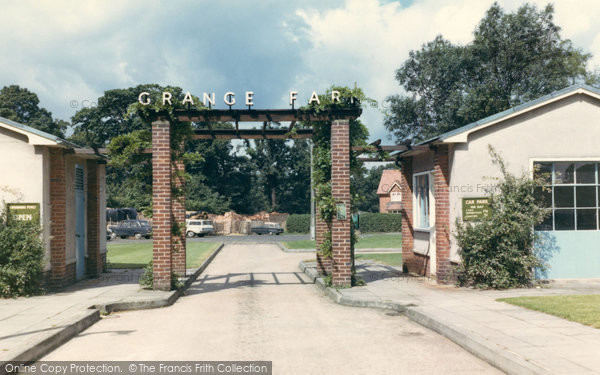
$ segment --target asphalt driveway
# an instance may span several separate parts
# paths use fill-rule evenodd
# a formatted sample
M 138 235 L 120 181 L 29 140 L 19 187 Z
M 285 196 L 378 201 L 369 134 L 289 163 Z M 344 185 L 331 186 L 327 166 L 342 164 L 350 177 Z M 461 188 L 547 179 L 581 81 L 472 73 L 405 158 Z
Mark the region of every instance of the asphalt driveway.
M 298 268 L 298 262 L 306 258 L 306 254 L 291 254 L 280 251 L 275 245 L 261 244 L 230 244 L 225 247 L 199 279 L 175 305 L 162 309 L 117 313 L 108 316 L 44 358 L 48 360 L 271 360 L 275 374 L 330 374 L 499 373 L 496 369 L 465 351 L 447 339 L 422 327 L 395 313 L 370 309 L 340 306 L 330 301 Z

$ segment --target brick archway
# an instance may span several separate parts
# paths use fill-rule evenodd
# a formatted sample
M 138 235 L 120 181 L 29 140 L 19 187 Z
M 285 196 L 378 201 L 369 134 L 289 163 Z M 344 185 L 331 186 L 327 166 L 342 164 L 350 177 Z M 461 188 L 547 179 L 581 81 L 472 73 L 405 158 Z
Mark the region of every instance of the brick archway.
M 289 109 L 281 110 L 174 110 L 178 121 L 188 121 L 208 123 L 217 122 L 235 122 L 235 129 L 205 129 L 195 131 L 195 139 L 280 139 L 311 138 L 313 129 L 293 129 L 297 121 L 323 122 L 331 122 L 331 177 L 333 198 L 336 202 L 345 204 L 347 214 L 345 218 L 333 217 L 331 226 L 333 255 L 331 259 L 322 259 L 317 253 L 317 260 L 321 272 L 331 274 L 333 285 L 350 286 L 352 265 L 351 246 L 350 143 L 350 120 L 360 117 L 361 108 L 331 110 L 318 113 L 302 110 Z M 154 288 L 158 290 L 170 290 L 172 274 L 185 275 L 186 269 L 186 247 L 185 234 L 174 234 L 172 229 L 175 224 L 185 226 L 185 201 L 183 197 L 173 198 L 172 186 L 183 187 L 183 181 L 175 171 L 183 169 L 183 163 L 172 161 L 171 138 L 171 126 L 167 117 L 159 114 L 152 122 L 153 211 L 153 266 Z M 316 236 L 317 247 L 322 242 L 324 234 L 328 229 L 327 224 L 321 221 L 317 211 Z M 262 129 L 242 129 L 238 126 L 240 122 L 263 122 Z M 285 122 L 290 121 L 289 128 L 270 129 L 266 126 L 270 122 Z

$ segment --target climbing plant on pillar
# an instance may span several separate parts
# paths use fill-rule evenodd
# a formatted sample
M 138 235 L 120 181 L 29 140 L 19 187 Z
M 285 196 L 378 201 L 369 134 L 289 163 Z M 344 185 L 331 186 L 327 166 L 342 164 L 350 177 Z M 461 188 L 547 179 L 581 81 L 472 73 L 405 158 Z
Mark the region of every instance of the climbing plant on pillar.
M 328 231 L 324 235 L 324 239 L 317 250 L 322 258 L 332 259 L 332 236 L 331 231 L 333 217 L 336 211 L 336 202 L 332 194 L 331 175 L 331 121 L 325 122 L 303 122 L 303 126 L 313 127 L 313 181 L 315 192 L 315 202 L 321 220 L 327 224 Z M 319 100 L 312 100 L 304 109 L 319 113 L 337 109 L 358 107 L 364 105 L 375 107 L 378 103 L 366 96 L 360 88 L 352 88 L 337 86 L 332 86 L 323 94 L 318 96 Z M 368 131 L 364 124 L 358 119 L 349 120 L 350 131 L 350 146 L 365 146 L 369 135 Z M 351 238 L 352 277 L 352 284 L 356 285 L 359 281 L 355 274 L 354 263 L 354 245 L 357 240 L 352 225 Z M 361 166 L 355 154 L 350 153 L 350 174 L 359 172 Z M 351 188 L 351 205 L 353 212 L 355 209 L 355 195 Z M 332 100 L 332 94 L 335 90 L 339 95 L 339 100 Z M 331 284 L 331 275 L 327 275 L 326 281 Z
M 171 201 L 178 201 L 181 209 L 185 208 L 185 181 L 188 177 L 182 167 L 186 163 L 202 161 L 201 155 L 195 152 L 186 152 L 186 143 L 193 134 L 193 127 L 191 122 L 180 122 L 175 114 L 175 110 L 187 108 L 182 103 L 185 96 L 181 93 L 174 95 L 170 102 L 164 102 L 158 93 L 149 93 L 150 104 L 144 105 L 138 102 L 129 106 L 127 116 L 139 116 L 148 123 L 158 118 L 162 118 L 170 123 L 171 174 Z M 183 251 L 185 246 L 183 233 L 185 233 L 185 221 L 172 214 L 171 223 L 171 235 L 174 240 L 172 244 L 172 253 L 178 253 Z M 179 275 L 172 272 L 171 288 L 179 288 Z M 200 100 L 196 97 L 192 97 L 193 102 L 198 103 L 196 109 L 203 109 Z M 179 259 L 185 259 L 183 253 Z M 180 267 L 185 268 L 183 262 Z

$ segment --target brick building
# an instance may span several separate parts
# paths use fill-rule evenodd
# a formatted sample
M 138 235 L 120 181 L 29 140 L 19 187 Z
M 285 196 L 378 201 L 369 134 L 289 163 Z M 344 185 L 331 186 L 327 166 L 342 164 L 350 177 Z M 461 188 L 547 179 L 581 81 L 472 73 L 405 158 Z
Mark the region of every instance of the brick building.
M 49 286 L 57 288 L 67 285 L 79 279 L 97 276 L 102 270 L 106 255 L 105 178 L 105 157 L 50 134 L 0 117 L 0 204 L 7 204 L 16 213 L 26 209 L 30 218 L 39 219 L 43 232 L 43 239 L 46 245 L 45 266 L 44 270 Z
M 496 188 L 496 183 L 501 175 L 498 167 L 492 163 L 488 147 L 493 146 L 502 156 L 510 173 L 520 175 L 523 171 L 533 174 L 537 168 L 548 173 L 548 193 L 544 201 L 551 214 L 544 223 L 535 228 L 546 240 L 544 246 L 536 244 L 542 257 L 551 267 L 547 273 L 538 273 L 537 277 L 557 279 L 600 277 L 600 147 L 600 90 L 589 86 L 575 85 L 430 139 L 407 151 L 401 153 L 402 172 L 400 185 L 402 189 L 403 241 L 402 246 L 404 269 L 411 272 L 434 277 L 443 282 L 453 279 L 453 266 L 461 262 L 454 234 L 456 220 L 475 221 L 490 209 L 487 198 Z
M 379 213 L 400 213 L 402 206 L 402 201 L 401 182 L 402 174 L 400 170 L 394 169 L 384 170 L 381 177 L 377 191 L 377 194 L 379 198 Z

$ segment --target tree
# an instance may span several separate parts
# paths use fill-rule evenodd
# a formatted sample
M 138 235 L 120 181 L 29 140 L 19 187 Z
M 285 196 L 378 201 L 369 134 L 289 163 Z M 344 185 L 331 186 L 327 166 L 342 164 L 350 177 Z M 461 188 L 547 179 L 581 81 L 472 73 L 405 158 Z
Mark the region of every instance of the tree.
M 561 38 L 560 29 L 553 21 L 554 10 L 551 4 L 540 10 L 526 3 L 514 13 L 505 13 L 498 4 L 494 3 L 474 31 L 474 41 L 465 46 L 455 45 L 439 36 L 425 45 L 418 51 L 411 51 L 408 58 L 396 72 L 396 79 L 408 94 L 387 97 L 389 109 L 386 114 L 385 125 L 393 134 L 398 142 L 424 140 L 494 114 L 578 82 L 596 82 L 599 75 L 586 71 L 585 64 L 591 56 L 574 47 L 570 40 Z
M 44 108 L 39 107 L 39 99 L 37 95 L 25 88 L 15 85 L 3 87 L 0 91 L 0 116 L 16 122 L 21 123 L 40 130 L 57 136 L 62 138 L 66 137 L 64 133 L 70 123 L 62 120 L 52 118 L 52 113 Z
M 383 170 L 394 168 L 389 165 L 382 165 L 369 169 L 368 169 L 363 166 L 360 171 L 360 173 L 353 173 L 351 181 L 352 186 L 356 199 L 356 206 L 359 211 L 374 212 L 379 212 L 379 196 L 377 195 L 377 191 Z
M 272 211 L 277 211 L 289 213 L 307 213 L 310 209 L 310 154 L 308 141 L 304 140 L 287 141 L 283 140 L 255 140 L 254 147 L 246 148 L 264 195 L 268 197 L 267 210 Z
M 130 105 L 138 101 L 138 97 L 141 92 L 147 92 L 156 96 L 165 91 L 172 93 L 173 97 L 182 97 L 182 88 L 170 86 L 162 86 L 155 84 L 145 84 L 127 88 L 107 90 L 97 101 L 97 106 L 81 108 L 72 118 L 74 130 L 71 140 L 95 148 L 106 147 L 110 140 L 116 136 L 142 129 L 150 130 L 150 125 L 145 123 L 139 116 L 127 116 L 127 112 Z

